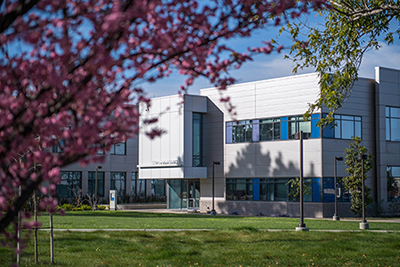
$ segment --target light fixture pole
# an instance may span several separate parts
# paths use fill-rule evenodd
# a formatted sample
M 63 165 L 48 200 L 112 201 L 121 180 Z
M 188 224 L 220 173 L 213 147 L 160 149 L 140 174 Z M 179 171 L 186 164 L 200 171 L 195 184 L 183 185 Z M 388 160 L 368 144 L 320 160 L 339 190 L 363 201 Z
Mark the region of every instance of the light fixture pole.
M 335 208 L 335 212 L 333 218 L 334 221 L 340 221 L 340 218 L 338 214 L 337 203 L 337 161 L 343 161 L 343 157 L 336 157 L 335 155 L 334 160 L 334 192 Z
M 101 167 L 103 166 L 96 166 L 95 173 L 95 197 L 93 210 L 97 210 L 98 209 L 97 206 L 97 196 L 98 180 L 98 170 L 103 168 Z
M 299 191 L 300 197 L 300 222 L 298 226 L 297 228 L 296 226 L 296 231 L 307 231 L 309 230 L 306 226 L 304 222 L 304 211 L 303 206 L 304 202 L 303 197 L 303 143 L 304 135 L 303 131 L 302 131 L 295 133 L 295 138 L 296 140 L 300 140 L 300 193 Z
M 365 187 L 364 168 L 364 161 L 368 158 L 367 155 L 363 154 L 364 155 L 359 154 L 358 157 L 359 160 L 361 160 L 362 166 L 362 221 L 359 225 L 361 230 L 362 229 L 369 229 L 369 225 L 365 217 Z
M 215 215 L 217 214 L 215 210 L 214 204 L 214 200 L 215 184 L 215 170 L 214 166 L 216 165 L 220 165 L 220 162 L 218 161 L 213 161 L 212 180 L 212 206 L 211 215 Z

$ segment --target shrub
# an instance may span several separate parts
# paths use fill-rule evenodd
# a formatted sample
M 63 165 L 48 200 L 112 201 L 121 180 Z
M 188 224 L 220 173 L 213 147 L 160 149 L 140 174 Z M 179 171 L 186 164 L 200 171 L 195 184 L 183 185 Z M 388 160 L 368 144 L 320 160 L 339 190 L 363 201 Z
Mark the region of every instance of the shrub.
M 84 210 L 92 210 L 92 207 L 91 206 L 86 204 L 83 204 L 79 207 L 82 208 Z
M 100 205 L 97 206 L 99 210 L 105 210 L 106 208 L 106 206 Z
M 66 211 L 71 211 L 74 207 L 70 204 L 62 204 L 61 206 L 57 206 L 57 210 L 62 209 Z

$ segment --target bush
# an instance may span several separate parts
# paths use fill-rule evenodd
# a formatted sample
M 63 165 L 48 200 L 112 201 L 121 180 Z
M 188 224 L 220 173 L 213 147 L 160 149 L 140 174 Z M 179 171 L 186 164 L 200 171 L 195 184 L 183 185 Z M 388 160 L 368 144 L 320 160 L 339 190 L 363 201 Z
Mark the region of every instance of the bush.
M 84 210 L 92 210 L 92 207 L 91 206 L 86 204 L 83 204 L 79 207 L 82 208 Z
M 74 207 L 70 204 L 62 204 L 61 206 L 57 206 L 57 210 L 62 209 L 66 211 L 71 211 Z
M 106 208 L 106 206 L 100 205 L 97 206 L 99 210 L 105 210 Z

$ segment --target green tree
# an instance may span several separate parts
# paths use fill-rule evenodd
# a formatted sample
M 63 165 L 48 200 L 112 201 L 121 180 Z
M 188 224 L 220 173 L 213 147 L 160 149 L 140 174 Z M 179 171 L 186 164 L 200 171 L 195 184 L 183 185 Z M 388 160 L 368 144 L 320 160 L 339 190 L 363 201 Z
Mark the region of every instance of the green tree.
M 331 8 L 326 8 L 316 14 L 324 20 L 324 24 L 313 25 L 308 21 L 291 22 L 281 29 L 281 33 L 288 31 L 293 38 L 294 42 L 288 56 L 295 62 L 294 73 L 305 67 L 313 67 L 320 75 L 320 81 L 321 93 L 319 98 L 309 106 L 308 115 L 316 109 L 325 106 L 332 110 L 327 118 L 320 121 L 320 124 L 333 122 L 333 112 L 341 107 L 342 103 L 350 96 L 351 87 L 358 77 L 357 73 L 364 55 L 368 50 L 380 48 L 379 39 L 390 45 L 395 39 L 400 40 L 400 0 L 330 0 Z
M 350 209 L 355 214 L 362 216 L 362 161 L 358 159 L 358 155 L 363 155 L 368 153 L 367 148 L 361 145 L 362 141 L 360 137 L 352 137 L 353 143 L 349 143 L 349 148 L 346 148 L 344 153 L 346 159 L 345 163 L 348 167 L 345 171 L 350 175 L 343 178 L 345 188 L 351 192 L 351 201 L 352 205 Z M 367 179 L 367 173 L 373 166 L 372 154 L 370 153 L 364 161 L 364 179 Z M 365 186 L 365 203 L 366 207 L 374 201 L 370 195 L 371 191 L 369 187 Z

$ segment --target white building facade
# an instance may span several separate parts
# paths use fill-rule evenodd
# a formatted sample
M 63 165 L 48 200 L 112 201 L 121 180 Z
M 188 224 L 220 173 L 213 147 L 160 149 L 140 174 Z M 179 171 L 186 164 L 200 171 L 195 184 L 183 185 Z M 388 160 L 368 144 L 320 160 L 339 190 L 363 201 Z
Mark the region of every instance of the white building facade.
M 183 99 L 178 96 L 154 98 L 150 107 L 142 107 L 142 120 L 158 117 L 158 122 L 152 126 L 165 131 L 160 138 L 150 139 L 142 130 L 139 139 L 139 179 L 165 179 L 167 183 L 166 191 L 168 209 L 198 209 L 203 212 L 210 211 L 213 205 L 218 213 L 264 214 L 268 215 L 281 214 L 299 216 L 299 199 L 289 195 L 291 187 L 286 183 L 291 179 L 299 177 L 300 165 L 299 141 L 294 139 L 295 132 L 303 131 L 308 138 L 303 141 L 304 157 L 304 179 L 311 192 L 305 196 L 305 217 L 331 217 L 334 212 L 334 157 L 342 157 L 353 136 L 360 136 L 369 152 L 374 155 L 374 168 L 368 172 L 367 186 L 372 188 L 372 197 L 388 211 L 398 199 L 397 183 L 400 173 L 400 71 L 376 67 L 376 79 L 359 79 L 352 88 L 351 96 L 335 114 L 336 127 L 320 129 L 317 125 L 318 120 L 329 111 L 324 109 L 315 111 L 309 121 L 303 121 L 302 115 L 306 112 L 308 105 L 316 100 L 320 92 L 317 73 L 240 84 L 229 87 L 226 93 L 235 107 L 235 117 L 220 100 L 220 94 L 215 88 L 200 90 L 200 96 L 185 95 Z M 338 208 L 340 216 L 350 216 L 350 196 L 339 182 Z M 344 162 L 338 162 L 337 177 L 346 176 Z

